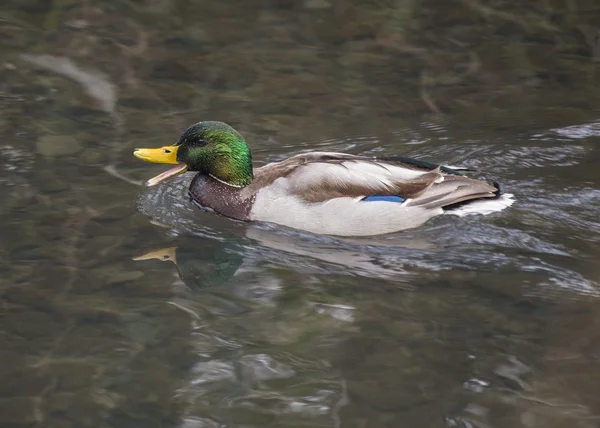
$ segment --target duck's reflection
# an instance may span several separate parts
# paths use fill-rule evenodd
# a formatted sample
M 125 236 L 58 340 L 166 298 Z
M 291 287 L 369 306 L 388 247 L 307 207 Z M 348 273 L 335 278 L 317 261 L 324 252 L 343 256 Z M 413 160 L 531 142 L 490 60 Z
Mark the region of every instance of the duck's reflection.
M 197 241 L 199 240 L 183 240 L 175 245 L 151 250 L 143 253 L 133 258 L 134 261 L 158 260 L 173 263 L 182 282 L 191 289 L 196 290 L 220 285 L 228 282 L 236 272 L 243 262 L 243 256 L 239 253 L 227 250 L 220 242 L 209 240 Z

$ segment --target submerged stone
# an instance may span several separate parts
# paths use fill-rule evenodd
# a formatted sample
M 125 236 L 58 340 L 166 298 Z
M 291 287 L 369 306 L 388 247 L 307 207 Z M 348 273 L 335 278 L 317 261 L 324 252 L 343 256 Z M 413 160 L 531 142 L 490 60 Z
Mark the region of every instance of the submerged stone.
M 36 143 L 37 152 L 41 155 L 47 157 L 57 157 L 73 155 L 81 151 L 83 147 L 73 136 L 47 135 L 39 138 Z

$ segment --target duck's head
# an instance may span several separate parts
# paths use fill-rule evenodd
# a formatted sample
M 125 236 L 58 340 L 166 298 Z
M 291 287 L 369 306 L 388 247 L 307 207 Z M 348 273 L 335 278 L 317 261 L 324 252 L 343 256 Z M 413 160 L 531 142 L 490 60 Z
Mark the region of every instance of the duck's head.
M 175 145 L 156 148 L 138 148 L 132 153 L 137 157 L 143 160 L 154 163 L 176 164 L 176 166 L 148 180 L 147 185 L 152 186 L 157 184 L 168 178 L 178 175 L 187 171 L 195 171 L 209 175 L 218 180 L 235 187 L 242 187 L 251 183 L 253 178 L 252 160 L 250 151 L 243 137 L 234 129 L 225 123 L 213 121 L 197 122 L 186 130 Z

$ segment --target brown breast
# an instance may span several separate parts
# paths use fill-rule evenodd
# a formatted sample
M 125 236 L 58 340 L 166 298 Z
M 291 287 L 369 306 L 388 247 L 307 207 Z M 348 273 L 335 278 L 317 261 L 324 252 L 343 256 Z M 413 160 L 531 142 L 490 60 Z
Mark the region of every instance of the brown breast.
M 242 188 L 238 188 L 222 183 L 207 175 L 199 173 L 195 176 L 190 185 L 189 190 L 189 194 L 193 201 L 202 207 L 211 209 L 222 215 L 239 220 L 248 220 L 249 215 L 254 198 L 254 194 Z

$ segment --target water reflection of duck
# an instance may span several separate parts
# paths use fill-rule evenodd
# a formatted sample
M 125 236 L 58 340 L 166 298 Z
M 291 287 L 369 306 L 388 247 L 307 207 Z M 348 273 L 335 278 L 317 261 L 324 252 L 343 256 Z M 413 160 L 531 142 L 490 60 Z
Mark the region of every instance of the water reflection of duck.
M 243 236 L 229 235 L 229 243 L 236 241 L 237 245 L 226 245 L 224 241 L 203 237 L 180 237 L 170 246 L 149 251 L 132 259 L 136 261 L 155 260 L 172 262 L 176 266 L 180 280 L 192 289 L 201 289 L 225 284 L 234 276 L 249 274 L 254 276 L 266 274 L 264 269 L 258 267 L 261 260 L 280 260 L 287 266 L 307 274 L 329 272 L 336 272 L 371 278 L 408 279 L 409 274 L 405 266 L 407 253 L 435 248 L 434 244 L 424 239 L 391 240 L 387 245 L 379 240 L 377 243 L 361 238 L 357 241 L 350 239 L 332 238 L 326 242 L 320 242 L 292 231 L 285 233 L 267 228 L 250 226 L 240 231 Z M 244 254 L 242 242 L 247 240 L 251 241 L 252 255 Z M 385 251 L 388 246 L 394 251 Z M 367 252 L 365 245 L 371 250 Z
M 199 289 L 218 286 L 229 281 L 243 263 L 243 256 L 220 246 L 217 241 L 217 248 L 203 241 L 201 246 L 197 242 L 182 242 L 177 245 L 153 250 L 133 258 L 134 261 L 153 260 L 169 261 L 175 264 L 179 277 L 184 284 L 192 289 Z
M 189 194 L 196 204 L 231 218 L 247 221 L 266 221 L 316 233 L 343 236 L 363 236 L 383 234 L 420 226 L 428 220 L 460 205 L 487 199 L 498 199 L 501 192 L 496 184 L 466 177 L 458 169 L 404 157 L 374 158 L 340 153 L 318 152 L 295 155 L 285 160 L 254 169 L 249 148 L 242 136 L 226 123 L 208 121 L 197 123 L 186 130 L 175 145 L 152 149 L 135 149 L 135 157 L 151 162 L 173 164 L 177 166 L 148 180 L 150 186 L 188 170 L 199 172 L 190 184 Z M 513 202 L 509 198 L 497 206 L 501 210 Z

